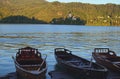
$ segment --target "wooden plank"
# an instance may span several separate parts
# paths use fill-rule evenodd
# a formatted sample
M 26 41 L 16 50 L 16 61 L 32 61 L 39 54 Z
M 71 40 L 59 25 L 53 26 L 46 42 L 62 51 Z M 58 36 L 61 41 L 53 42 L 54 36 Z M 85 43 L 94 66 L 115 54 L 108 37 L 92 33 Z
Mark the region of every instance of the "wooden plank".
M 74 78 L 65 72 L 57 71 L 51 71 L 52 72 L 49 72 L 50 77 L 51 75 L 51 79 L 74 79 Z
M 50 71 L 49 74 L 51 77 L 51 79 L 75 79 L 77 78 L 73 78 L 73 76 L 64 71 L 58 71 L 54 70 L 56 71 Z M 107 79 L 120 79 L 120 72 L 116 73 L 111 71 L 109 71 Z M 11 72 L 13 73 L 10 73 L 2 77 L 0 77 L 0 79 L 17 79 L 17 73 L 15 72 Z M 22 79 L 21 77 L 20 79 Z
M 109 71 L 108 78 L 106 79 L 120 79 L 120 72 L 115 72 Z

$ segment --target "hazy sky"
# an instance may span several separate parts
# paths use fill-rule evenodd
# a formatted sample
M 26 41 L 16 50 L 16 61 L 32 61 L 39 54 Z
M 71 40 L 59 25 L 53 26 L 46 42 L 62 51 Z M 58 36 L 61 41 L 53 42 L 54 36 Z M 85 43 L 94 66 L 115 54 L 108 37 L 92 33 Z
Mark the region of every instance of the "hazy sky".
M 98 4 L 102 4 L 111 3 L 120 4 L 120 0 L 48 0 L 46 1 L 52 2 L 53 1 L 66 2 L 80 2 L 85 3 Z

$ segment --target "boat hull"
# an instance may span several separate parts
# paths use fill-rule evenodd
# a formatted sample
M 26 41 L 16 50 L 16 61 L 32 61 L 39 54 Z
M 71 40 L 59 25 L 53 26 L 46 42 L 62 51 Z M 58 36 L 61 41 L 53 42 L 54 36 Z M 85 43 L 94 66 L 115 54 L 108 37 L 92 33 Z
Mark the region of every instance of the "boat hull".
M 18 78 L 21 78 L 22 76 L 22 79 L 45 79 L 46 75 L 47 67 L 46 60 L 47 54 L 46 57 L 44 59 L 41 57 L 41 53 L 38 51 L 39 50 L 31 47 L 24 47 L 26 48 L 22 48 L 18 50 L 18 53 L 17 51 L 15 58 L 13 55 L 12 58 L 13 58 L 16 69 L 17 75 L 18 73 Z
M 56 60 L 59 65 L 60 66 L 65 69 L 67 69 L 65 70 L 72 74 L 74 74 L 74 76 L 78 76 L 79 78 L 83 77 L 87 78 L 85 77 L 92 79 L 97 79 L 95 78 L 100 79 L 107 79 L 108 71 L 106 68 L 98 64 L 94 63 L 91 61 L 89 61 L 85 59 L 72 54 L 72 53 L 65 52 L 69 50 L 64 49 L 64 51 L 62 51 L 58 48 L 56 49 L 55 50 L 55 56 Z
M 110 70 L 114 71 L 115 72 L 120 72 L 120 57 L 116 55 L 117 54 L 113 51 L 112 51 L 108 48 L 96 48 L 95 48 L 93 53 L 92 51 L 92 55 L 96 62 L 97 63 L 102 65 Z
M 14 66 L 16 67 L 16 70 L 18 77 L 22 78 L 21 77 L 24 79 L 45 79 L 47 70 L 46 68 L 44 71 L 37 71 L 33 73 L 32 73 L 29 71 L 25 70 L 19 66 L 18 65 Z
M 107 76 L 108 72 L 107 71 L 103 72 L 99 71 L 88 70 L 88 69 L 77 68 L 69 65 L 61 62 L 62 61 L 58 61 L 60 60 L 56 58 L 57 61 L 59 65 L 63 68 L 68 72 L 71 74 L 75 74 L 73 75 L 81 78 L 81 77 L 85 78 L 84 77 L 95 79 L 97 78 L 98 79 L 107 79 Z
M 120 72 L 120 68 L 119 68 L 115 66 L 114 65 L 113 63 L 109 61 L 104 59 L 99 59 L 93 52 L 93 58 L 95 59 L 96 63 L 100 64 L 112 71 L 116 72 Z M 119 60 L 119 62 L 120 62 L 120 61 Z

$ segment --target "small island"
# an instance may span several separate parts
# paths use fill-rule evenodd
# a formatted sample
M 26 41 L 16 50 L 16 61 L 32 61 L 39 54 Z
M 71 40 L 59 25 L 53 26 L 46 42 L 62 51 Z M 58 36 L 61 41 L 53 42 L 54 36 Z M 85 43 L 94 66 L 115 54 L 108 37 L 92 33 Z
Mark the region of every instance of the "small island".
M 67 16 L 65 17 L 67 18 L 60 17 L 62 18 L 57 18 L 51 19 L 53 20 L 49 23 L 56 24 L 60 24 L 73 25 L 85 25 L 86 23 L 86 21 L 85 20 L 81 20 L 80 18 L 73 15 L 72 14 L 70 11 Z

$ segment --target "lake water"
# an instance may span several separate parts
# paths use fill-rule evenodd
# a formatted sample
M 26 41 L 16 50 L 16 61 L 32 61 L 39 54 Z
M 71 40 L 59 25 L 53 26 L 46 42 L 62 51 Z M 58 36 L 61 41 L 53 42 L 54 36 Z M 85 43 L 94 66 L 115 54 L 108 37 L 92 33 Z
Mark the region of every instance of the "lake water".
M 47 60 L 48 68 L 48 72 L 55 69 L 56 59 L 55 61 L 54 52 L 54 48 L 63 47 L 73 51 L 72 53 L 87 59 L 90 60 L 91 58 L 91 53 L 92 53 L 94 48 L 107 47 L 114 51 L 120 56 L 120 27 L 116 27 L 100 26 L 88 26 L 70 25 L 43 25 L 35 24 L 37 25 L 23 24 L 19 25 L 15 24 L 1 24 L 0 27 L 0 76 L 6 75 L 6 74 L 11 72 L 15 72 L 15 69 L 13 61 L 11 57 L 12 56 L 16 54 L 17 50 L 17 49 L 22 48 L 26 46 L 30 46 L 36 48 L 38 48 L 41 53 L 43 54 L 47 54 Z M 50 79 L 47 72 L 47 78 L 45 79 Z

